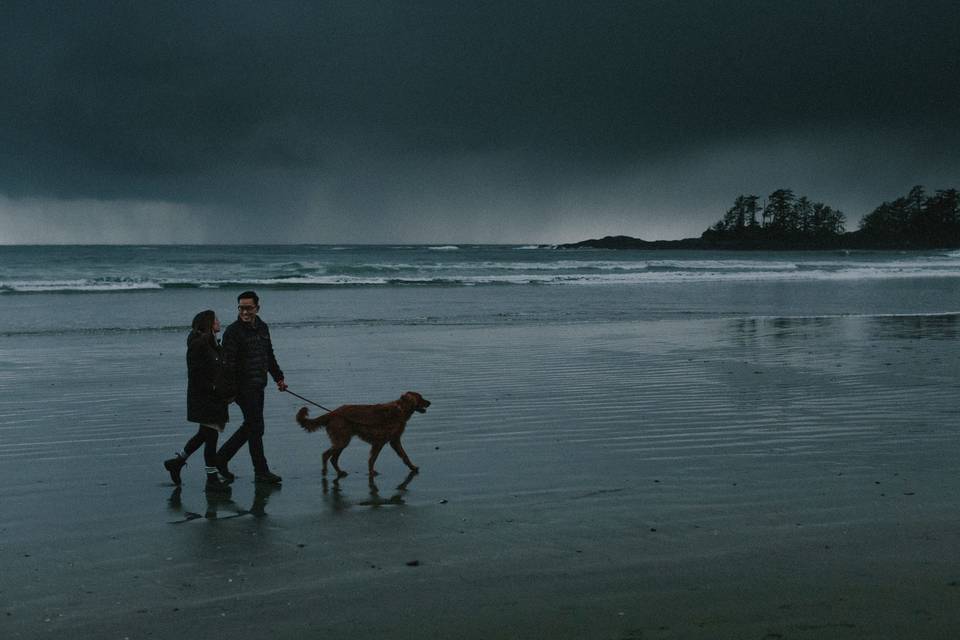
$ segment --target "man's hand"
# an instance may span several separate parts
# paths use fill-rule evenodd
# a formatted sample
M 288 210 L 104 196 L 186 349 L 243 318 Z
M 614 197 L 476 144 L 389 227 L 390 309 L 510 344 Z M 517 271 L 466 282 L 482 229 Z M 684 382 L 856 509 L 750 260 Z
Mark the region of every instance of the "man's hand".
M 282 392 L 287 390 L 287 385 L 283 379 L 281 379 L 276 382 L 278 390 Z

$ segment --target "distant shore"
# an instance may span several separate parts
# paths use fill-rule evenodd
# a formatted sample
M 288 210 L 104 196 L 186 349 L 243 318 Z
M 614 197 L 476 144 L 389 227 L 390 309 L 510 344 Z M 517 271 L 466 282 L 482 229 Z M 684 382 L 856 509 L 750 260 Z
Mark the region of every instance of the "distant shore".
M 929 196 L 921 185 L 916 185 L 907 195 L 882 204 L 862 218 L 856 231 L 845 231 L 846 216 L 838 209 L 796 194 L 790 189 L 778 189 L 765 198 L 762 205 L 757 195 L 740 195 L 722 218 L 696 238 L 652 242 L 624 235 L 613 236 L 560 245 L 559 248 L 585 248 L 649 250 L 666 249 L 721 250 L 939 250 L 960 248 L 960 193 L 955 189 L 938 190 Z
M 675 240 L 663 240 L 649 241 L 634 237 L 623 235 L 610 236 L 557 245 L 558 249 L 575 249 L 588 248 L 618 250 L 737 250 L 760 251 L 823 250 L 917 250 L 944 249 L 942 246 L 923 246 L 906 242 L 900 243 L 888 241 L 878 242 L 857 231 L 846 233 L 820 242 L 756 239 L 733 240 L 729 239 L 717 240 L 702 238 L 687 238 Z

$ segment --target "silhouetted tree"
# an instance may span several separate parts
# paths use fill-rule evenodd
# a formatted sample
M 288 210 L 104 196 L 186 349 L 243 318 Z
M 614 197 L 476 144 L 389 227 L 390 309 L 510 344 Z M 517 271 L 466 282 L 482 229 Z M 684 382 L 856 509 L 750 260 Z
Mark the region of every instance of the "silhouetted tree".
M 929 197 L 920 185 L 912 187 L 907 195 L 882 204 L 860 220 L 858 232 L 845 233 L 846 216 L 843 212 L 821 202 L 813 202 L 805 196 L 796 196 L 791 189 L 778 189 L 769 195 L 762 210 L 757 205 L 758 197 L 740 195 L 721 220 L 702 234 L 701 238 L 720 247 L 735 248 L 833 248 L 837 247 L 860 248 L 960 248 L 960 192 L 956 189 L 939 190 Z M 762 221 L 756 221 L 759 212 Z
M 734 205 L 726 213 L 719 227 L 715 227 L 718 231 L 731 232 L 738 235 L 744 234 L 746 230 L 757 226 L 757 205 L 758 197 L 754 195 L 741 195 L 736 198 Z
M 923 187 L 918 185 L 913 187 L 907 196 L 898 198 L 891 202 L 884 202 L 861 220 L 860 229 L 865 235 L 882 242 L 892 244 L 902 243 L 913 244 L 917 242 L 914 226 L 920 218 L 926 198 Z
M 958 213 L 958 192 L 954 189 L 938 190 L 935 195 L 927 199 L 924 204 L 916 224 L 920 242 L 925 246 L 945 247 L 956 246 L 960 233 L 960 213 Z
M 759 209 L 758 200 L 760 199 L 755 195 L 743 196 L 744 200 L 743 203 L 746 222 L 747 227 L 753 229 L 758 228 L 759 224 L 757 217 Z
M 767 226 L 780 231 L 789 231 L 796 228 L 794 217 L 795 212 L 794 207 L 795 196 L 792 190 L 788 189 L 778 189 L 768 196 L 767 202 L 764 213 L 769 222 Z
M 841 212 L 821 203 L 814 203 L 805 196 L 797 197 L 791 189 L 778 189 L 769 195 L 762 210 L 758 205 L 759 197 L 741 195 L 737 197 L 732 207 L 725 213 L 724 217 L 702 235 L 702 239 L 745 248 L 760 248 L 764 247 L 793 248 L 832 246 L 843 231 L 845 217 Z M 762 221 L 756 220 L 759 213 Z
M 800 196 L 794 205 L 795 213 L 794 217 L 797 225 L 797 230 L 803 234 L 807 234 L 811 232 L 812 226 L 813 204 L 806 196 Z
M 884 202 L 861 220 L 860 230 L 867 241 L 882 246 L 905 248 L 944 247 L 960 246 L 960 212 L 958 208 L 958 193 L 956 189 L 938 190 L 933 196 L 927 197 L 922 186 L 913 186 L 907 196 L 898 198 L 891 202 Z

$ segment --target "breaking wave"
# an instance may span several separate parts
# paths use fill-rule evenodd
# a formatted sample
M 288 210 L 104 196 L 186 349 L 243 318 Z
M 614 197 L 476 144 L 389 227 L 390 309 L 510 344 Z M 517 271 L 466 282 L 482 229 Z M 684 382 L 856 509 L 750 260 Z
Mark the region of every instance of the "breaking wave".
M 535 245 L 500 247 L 440 245 L 427 247 L 406 246 L 388 247 L 181 247 L 145 252 L 148 247 L 75 248 L 72 256 L 69 249 L 19 248 L 0 255 L 0 294 L 85 293 L 114 293 L 171 289 L 253 287 L 298 289 L 341 287 L 583 285 L 632 285 L 699 282 L 860 281 L 913 278 L 960 278 L 960 251 L 942 252 L 801 253 L 635 252 L 561 251 Z

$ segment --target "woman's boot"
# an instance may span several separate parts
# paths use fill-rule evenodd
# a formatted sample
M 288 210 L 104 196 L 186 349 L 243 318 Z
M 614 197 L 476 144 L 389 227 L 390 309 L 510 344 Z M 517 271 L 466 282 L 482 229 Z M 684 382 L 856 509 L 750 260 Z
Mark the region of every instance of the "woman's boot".
M 175 457 L 164 461 L 164 467 L 169 473 L 172 480 L 175 485 L 181 485 L 181 480 L 180 471 L 187 463 L 180 453 L 177 453 Z

